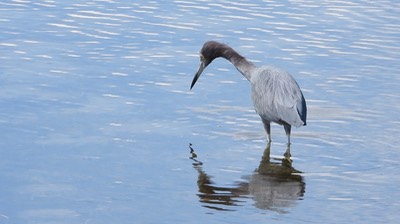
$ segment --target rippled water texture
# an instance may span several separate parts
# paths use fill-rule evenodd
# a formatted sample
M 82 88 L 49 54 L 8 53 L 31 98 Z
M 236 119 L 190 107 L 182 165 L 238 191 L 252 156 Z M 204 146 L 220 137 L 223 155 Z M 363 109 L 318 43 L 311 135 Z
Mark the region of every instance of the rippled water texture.
M 398 1 L 155 1 L 53 1 L 8 0 L 0 2 L 0 180 L 0 223 L 296 223 L 397 223 L 400 217 L 399 213 L 400 101 L 400 5 Z M 303 90 L 308 106 L 308 126 L 292 129 L 292 166 L 283 160 L 286 139 L 282 126 L 272 125 L 272 144 L 266 148 L 265 133 L 251 102 L 249 84 L 230 63 L 222 59 L 215 60 L 206 70 L 191 92 L 189 87 L 199 62 L 198 53 L 206 39 L 227 43 L 257 65 L 273 65 L 283 68 L 293 75 Z

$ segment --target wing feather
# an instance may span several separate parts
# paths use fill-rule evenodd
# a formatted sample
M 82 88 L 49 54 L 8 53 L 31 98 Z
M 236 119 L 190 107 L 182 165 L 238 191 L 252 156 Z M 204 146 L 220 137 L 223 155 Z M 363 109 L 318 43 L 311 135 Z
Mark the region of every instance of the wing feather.
M 263 119 L 281 124 L 285 124 L 286 123 L 298 127 L 306 124 L 306 106 L 304 97 L 297 83 L 291 75 L 285 71 L 274 67 L 260 67 L 251 80 L 252 86 L 252 97 L 255 108 L 257 112 Z

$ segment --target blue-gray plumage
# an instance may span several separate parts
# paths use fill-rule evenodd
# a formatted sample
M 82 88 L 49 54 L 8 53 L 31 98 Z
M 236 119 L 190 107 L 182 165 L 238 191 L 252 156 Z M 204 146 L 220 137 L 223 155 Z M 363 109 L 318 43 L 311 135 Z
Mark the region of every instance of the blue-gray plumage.
M 191 90 L 202 72 L 215 58 L 222 57 L 230 61 L 237 69 L 240 73 L 250 81 L 251 85 L 253 103 L 256 111 L 260 116 L 267 134 L 268 141 L 271 141 L 270 123 L 273 122 L 284 126 L 285 131 L 288 138 L 288 146 L 290 146 L 290 138 L 291 126 L 301 127 L 300 126 L 306 125 L 306 117 L 307 113 L 306 102 L 298 84 L 290 74 L 285 71 L 275 67 L 269 66 L 256 67 L 254 64 L 248 61 L 229 46 L 224 44 L 213 41 L 209 41 L 205 43 L 200 52 L 200 67 L 193 80 L 191 86 Z M 291 154 L 287 151 L 288 155 Z

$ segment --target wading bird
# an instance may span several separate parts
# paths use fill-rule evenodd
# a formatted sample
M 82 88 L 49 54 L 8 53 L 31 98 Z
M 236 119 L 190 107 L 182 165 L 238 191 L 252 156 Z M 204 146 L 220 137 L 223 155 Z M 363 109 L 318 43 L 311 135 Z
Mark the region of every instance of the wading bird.
M 203 46 L 200 52 L 200 66 L 193 79 L 190 89 L 192 89 L 205 68 L 215 59 L 221 57 L 231 62 L 242 75 L 251 82 L 252 99 L 255 109 L 261 118 L 267 135 L 268 142 L 271 142 L 271 130 L 270 125 L 272 121 L 283 126 L 288 139 L 287 142 L 288 147 L 285 153 L 285 158 L 290 159 L 290 140 L 291 126 L 301 127 L 300 126 L 306 125 L 306 117 L 307 113 L 306 102 L 298 84 L 292 76 L 285 71 L 275 67 L 267 66 L 257 67 L 227 45 L 213 41 L 208 41 Z

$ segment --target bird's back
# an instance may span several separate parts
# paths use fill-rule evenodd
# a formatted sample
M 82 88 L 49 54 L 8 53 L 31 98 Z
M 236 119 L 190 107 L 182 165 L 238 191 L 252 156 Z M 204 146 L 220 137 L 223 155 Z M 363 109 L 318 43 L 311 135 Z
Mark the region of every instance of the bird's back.
M 297 83 L 291 75 L 285 71 L 275 67 L 268 66 L 264 66 L 256 69 L 253 73 L 250 80 L 252 87 L 252 97 L 256 112 L 265 120 L 281 124 L 285 124 L 286 123 L 298 127 L 306 124 L 306 116 L 307 112 L 306 103 L 300 88 Z

